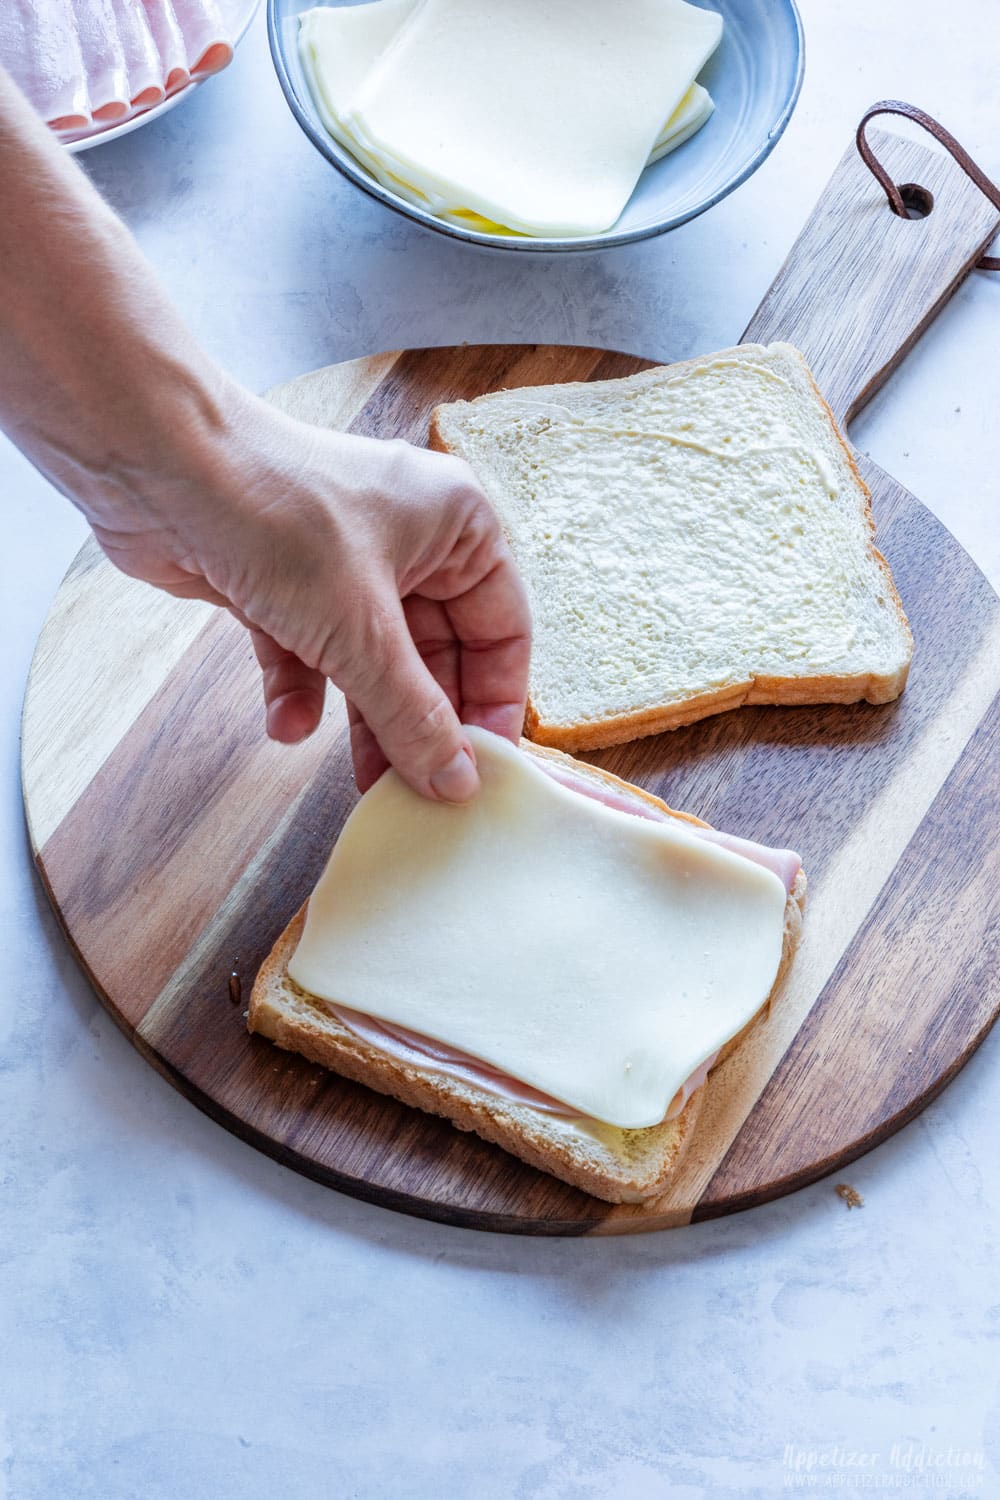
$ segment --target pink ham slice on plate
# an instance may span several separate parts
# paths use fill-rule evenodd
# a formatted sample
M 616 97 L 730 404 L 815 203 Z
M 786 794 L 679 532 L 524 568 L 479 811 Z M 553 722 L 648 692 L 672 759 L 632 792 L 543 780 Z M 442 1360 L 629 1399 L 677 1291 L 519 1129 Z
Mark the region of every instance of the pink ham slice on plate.
M 232 59 L 238 7 L 236 0 L 91 0 L 0 0 L 0 60 L 44 119 L 61 134 L 79 134 L 96 126 L 112 126 L 153 107 L 191 82 L 223 69 Z
M 87 0 L 86 4 L 75 5 L 76 22 L 87 80 L 91 116 L 96 122 L 107 123 L 123 119 L 131 110 L 131 95 L 124 50 L 111 0 Z
M 233 51 L 219 7 L 214 0 L 175 0 L 175 9 L 185 44 L 191 76 L 198 77 L 222 70 L 231 60 Z
M 163 100 L 166 91 L 160 55 L 144 9 L 134 0 L 112 0 L 113 15 L 125 60 L 126 73 L 131 108 L 136 109 L 151 108 Z
M 67 131 L 83 129 L 91 122 L 89 94 L 71 0 L 4 0 L 0 7 L 0 60 L 38 111 L 54 128 Z
M 184 38 L 171 0 L 143 0 L 143 9 L 160 58 L 164 89 L 167 96 L 189 83 L 190 75 Z

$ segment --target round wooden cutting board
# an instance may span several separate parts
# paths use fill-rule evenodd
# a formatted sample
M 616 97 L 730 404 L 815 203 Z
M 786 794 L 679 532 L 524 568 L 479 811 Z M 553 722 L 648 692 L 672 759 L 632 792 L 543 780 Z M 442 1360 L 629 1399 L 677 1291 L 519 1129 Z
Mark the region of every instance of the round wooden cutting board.
M 89 544 L 66 576 L 41 635 L 28 686 L 23 725 L 24 788 L 30 834 L 42 878 L 71 943 L 108 1008 L 145 1056 L 198 1105 L 254 1145 L 333 1186 L 392 1207 L 463 1225 L 529 1233 L 582 1234 L 658 1228 L 729 1212 L 789 1191 L 847 1163 L 910 1119 L 959 1069 L 997 1015 L 1000 788 L 1000 612 L 997 598 L 960 546 L 919 503 L 869 465 L 880 538 L 912 621 L 917 648 L 908 691 L 896 705 L 745 709 L 588 757 L 724 829 L 802 852 L 810 883 L 803 942 L 784 988 L 739 1050 L 710 1076 L 693 1142 L 667 1195 L 646 1206 L 611 1207 L 526 1166 L 474 1136 L 347 1081 L 246 1033 L 243 1007 L 258 964 L 311 889 L 355 797 L 339 700 L 309 743 L 287 749 L 265 739 L 257 669 L 246 633 L 227 616 L 204 605 L 180 603 L 117 574 Z M 434 403 L 505 386 L 618 376 L 642 367 L 642 361 L 585 348 L 486 345 L 390 354 L 316 372 L 272 394 L 281 407 L 311 421 L 422 442 Z M 229 993 L 234 965 L 242 976 L 243 1004 Z

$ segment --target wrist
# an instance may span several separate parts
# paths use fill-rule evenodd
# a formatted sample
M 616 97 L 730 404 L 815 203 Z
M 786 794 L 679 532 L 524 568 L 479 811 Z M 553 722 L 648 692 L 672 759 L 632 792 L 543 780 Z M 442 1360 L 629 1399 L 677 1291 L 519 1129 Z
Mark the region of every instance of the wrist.
M 237 434 L 246 427 L 240 408 L 252 398 L 206 361 L 198 367 L 161 356 L 145 361 L 135 374 L 118 369 L 113 398 L 75 444 L 62 446 L 55 456 L 55 477 L 92 524 L 127 529 L 156 526 L 184 530 L 184 523 L 219 498 Z
M 319 542 L 332 516 L 328 504 L 332 476 L 314 461 L 315 448 L 325 435 L 292 419 L 220 372 L 185 402 L 159 443 L 160 462 L 147 467 L 141 503 L 147 521 L 173 533 L 177 552 L 213 576 L 250 548 L 271 557 L 280 551 L 292 521 L 304 522 L 308 510 L 308 528 Z M 292 524 L 291 532 L 297 536 L 303 527 Z

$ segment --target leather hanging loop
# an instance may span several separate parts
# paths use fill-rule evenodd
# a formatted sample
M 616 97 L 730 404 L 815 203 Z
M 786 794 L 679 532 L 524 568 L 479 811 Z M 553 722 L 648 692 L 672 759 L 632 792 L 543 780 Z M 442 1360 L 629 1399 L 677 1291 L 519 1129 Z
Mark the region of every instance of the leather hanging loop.
M 856 137 L 857 148 L 862 159 L 885 193 L 892 212 L 901 217 L 908 217 L 907 209 L 900 189 L 878 159 L 867 138 L 866 127 L 874 117 L 886 114 L 898 115 L 913 121 L 925 130 L 946 149 L 960 167 L 991 202 L 1000 210 L 1000 187 L 989 178 L 950 132 L 933 117 L 917 106 L 898 100 L 882 100 L 871 106 L 864 114 L 858 126 Z M 985 255 L 976 264 L 979 269 L 1000 270 L 1000 257 Z

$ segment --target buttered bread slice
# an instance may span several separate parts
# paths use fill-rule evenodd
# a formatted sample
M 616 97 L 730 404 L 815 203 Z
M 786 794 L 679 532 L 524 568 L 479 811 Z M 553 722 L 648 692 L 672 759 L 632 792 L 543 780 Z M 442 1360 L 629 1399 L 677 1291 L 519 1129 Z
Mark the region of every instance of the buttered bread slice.
M 529 592 L 535 630 L 526 734 L 541 743 L 572 751 L 607 746 L 675 727 L 741 704 L 797 704 L 894 700 L 904 687 L 913 646 L 909 626 L 888 565 L 874 545 L 870 495 L 801 355 L 790 345 L 747 345 L 618 380 L 515 389 L 436 408 L 430 442 L 468 460 L 500 516 Z

